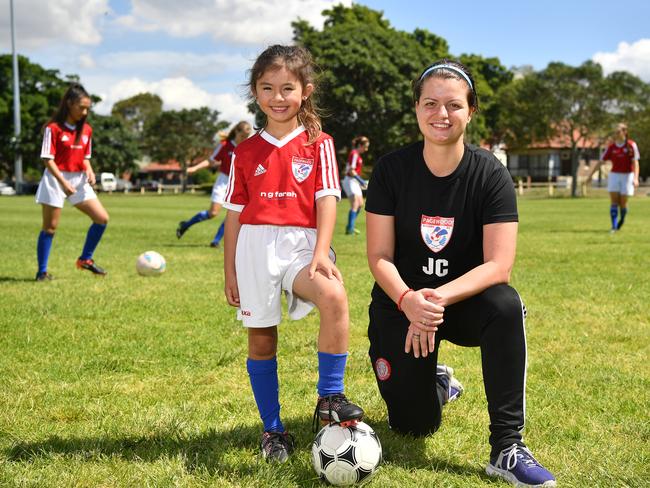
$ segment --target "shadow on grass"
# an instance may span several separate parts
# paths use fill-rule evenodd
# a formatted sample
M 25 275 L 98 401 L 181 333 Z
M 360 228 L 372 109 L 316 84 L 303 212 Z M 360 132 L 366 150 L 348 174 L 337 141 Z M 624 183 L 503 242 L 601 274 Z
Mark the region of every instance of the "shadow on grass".
M 32 282 L 36 283 L 34 277 L 27 278 L 23 277 L 22 277 L 1 276 L 0 277 L 0 283 L 3 282 Z
M 179 457 L 183 459 L 188 473 L 199 472 L 222 476 L 227 472 L 229 476 L 249 478 L 282 476 L 291 478 L 301 486 L 320 484 L 311 467 L 303 462 L 290 462 L 282 468 L 283 475 L 273 474 L 277 471 L 261 460 L 258 454 L 261 431 L 258 425 L 237 427 L 224 431 L 210 429 L 201 435 L 187 435 L 180 432 L 160 432 L 149 435 L 125 437 L 67 437 L 53 436 L 46 440 L 34 442 L 22 442 L 14 440 L 12 447 L 5 450 L 6 460 L 10 462 L 31 463 L 62 456 L 92 462 L 110 457 L 115 457 L 136 463 L 151 462 Z M 474 466 L 451 463 L 447 460 L 426 455 L 425 439 L 400 436 L 391 431 L 388 426 L 379 424 L 375 429 L 382 442 L 384 463 L 410 470 L 416 469 L 431 470 L 441 473 L 451 473 L 462 476 L 478 476 L 484 479 L 489 479 L 483 470 Z M 311 419 L 303 418 L 286 422 L 295 439 L 296 450 L 309 452 L 314 435 L 311 431 Z M 250 454 L 241 455 L 243 450 Z

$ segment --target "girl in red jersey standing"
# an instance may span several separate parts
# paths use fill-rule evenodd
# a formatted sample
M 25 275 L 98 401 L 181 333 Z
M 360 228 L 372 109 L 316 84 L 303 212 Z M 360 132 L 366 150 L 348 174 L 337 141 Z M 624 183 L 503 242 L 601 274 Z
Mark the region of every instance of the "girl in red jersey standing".
M 236 145 L 249 137 L 251 133 L 251 125 L 245 121 L 240 121 L 230 131 L 225 140 L 221 141 L 211 154 L 209 158 L 187 169 L 187 173 L 191 174 L 203 168 L 209 167 L 218 169 L 219 173 L 213 186 L 211 198 L 211 205 L 209 209 L 197 213 L 189 220 L 180 222 L 176 231 L 176 236 L 180 239 L 183 235 L 192 225 L 215 217 L 219 212 L 223 204 L 231 165 L 232 154 Z M 210 246 L 217 248 L 219 246 L 224 234 L 225 219 L 221 224 Z
M 363 205 L 363 199 L 362 186 L 366 187 L 366 183 L 361 177 L 361 172 L 363 161 L 361 155 L 368 151 L 369 145 L 369 139 L 364 136 L 354 137 L 352 142 L 353 148 L 350 153 L 345 170 L 345 177 L 342 183 L 344 190 L 350 201 L 350 209 L 348 217 L 348 223 L 346 227 L 346 235 L 352 235 L 360 233 L 355 227 L 356 219 Z
M 615 129 L 614 142 L 608 145 L 599 163 L 594 169 L 592 173 L 605 161 L 612 161 L 612 167 L 608 177 L 608 191 L 610 195 L 610 203 L 611 233 L 614 233 L 621 228 L 624 223 L 627 212 L 627 206 L 628 198 L 634 194 L 634 189 L 639 186 L 639 161 L 640 157 L 638 148 L 635 142 L 628 138 L 628 128 L 626 124 L 618 123 Z M 592 180 L 590 175 L 587 181 Z
M 330 248 L 340 190 L 333 138 L 323 132 L 313 99 L 316 82 L 310 53 L 302 47 L 274 45 L 268 48 L 257 58 L 250 72 L 249 85 L 252 97 L 266 117 L 266 123 L 262 130 L 235 148 L 224 207 L 228 210 L 224 242 L 225 294 L 230 305 L 239 307 L 244 326 L 248 328 L 248 354 L 247 367 L 253 392 L 264 427 L 261 443 L 262 456 L 269 461 L 285 462 L 293 449 L 293 441 L 280 420 L 277 365 L 278 326 L 281 320 L 281 294 L 286 293 L 289 315 L 294 321 L 303 318 L 315 305 L 320 313 L 320 330 L 318 340 L 318 397 L 314 420 L 352 425 L 362 418 L 363 410 L 344 396 L 344 371 L 347 358 L 349 318 L 347 296 Z
M 89 217 L 93 222 L 88 230 L 83 250 L 76 263 L 77 268 L 87 270 L 98 275 L 105 275 L 106 271 L 94 263 L 93 254 L 105 230 L 109 217 L 92 188 L 95 183 L 95 175 L 90 162 L 92 129 L 86 120 L 91 104 L 90 96 L 81 84 L 73 83 L 66 91 L 55 114 L 45 127 L 41 156 L 46 167 L 36 193 L 36 202 L 42 205 L 42 229 L 39 235 L 37 247 L 38 269 L 36 276 L 37 281 L 51 280 L 53 276 L 48 273 L 48 261 L 54 234 L 58 226 L 65 199 Z

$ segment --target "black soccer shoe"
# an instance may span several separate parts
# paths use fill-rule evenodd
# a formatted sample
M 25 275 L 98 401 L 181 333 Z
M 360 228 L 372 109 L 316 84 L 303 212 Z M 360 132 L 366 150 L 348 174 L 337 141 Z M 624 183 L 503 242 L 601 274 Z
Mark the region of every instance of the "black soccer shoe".
M 50 281 L 54 279 L 54 277 L 46 271 L 44 272 L 37 272 L 36 276 L 35 277 L 35 281 L 39 282 L 44 281 Z
M 338 393 L 323 397 L 319 397 L 316 406 L 313 419 L 313 427 L 314 433 L 318 428 L 318 419 L 322 425 L 329 424 L 338 424 L 344 427 L 354 426 L 363 418 L 364 412 L 359 406 L 349 401 L 343 393 Z
M 185 221 L 180 221 L 176 230 L 176 235 L 179 240 L 182 237 L 189 227 L 187 226 L 187 222 Z
M 79 258 L 76 263 L 76 267 L 81 270 L 87 270 L 97 275 L 101 276 L 105 276 L 108 272 L 99 266 L 91 259 L 83 259 Z
M 287 432 L 277 432 L 273 431 L 269 432 L 264 431 L 260 445 L 262 458 L 269 462 L 285 463 L 294 449 L 294 439 L 292 435 Z

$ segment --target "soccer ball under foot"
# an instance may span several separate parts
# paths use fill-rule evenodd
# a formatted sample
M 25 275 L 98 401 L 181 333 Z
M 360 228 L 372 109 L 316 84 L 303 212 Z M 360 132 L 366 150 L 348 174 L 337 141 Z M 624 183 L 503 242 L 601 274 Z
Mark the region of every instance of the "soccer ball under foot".
M 318 476 L 335 486 L 346 486 L 367 481 L 374 475 L 382 458 L 382 450 L 380 442 L 372 428 L 363 422 L 358 422 L 355 426 L 344 428 L 337 424 L 327 425 L 320 430 L 312 444 L 312 460 L 314 468 Z

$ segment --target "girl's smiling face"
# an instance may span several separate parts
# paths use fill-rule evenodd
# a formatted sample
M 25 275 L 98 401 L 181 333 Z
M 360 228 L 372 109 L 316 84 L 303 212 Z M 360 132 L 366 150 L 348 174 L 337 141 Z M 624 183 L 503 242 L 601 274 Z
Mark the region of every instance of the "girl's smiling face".
M 420 97 L 415 106 L 418 126 L 426 141 L 438 145 L 452 145 L 461 140 L 467 125 L 471 119 L 474 110 L 470 106 L 468 102 L 469 87 L 465 81 L 454 78 L 443 78 L 432 76 L 424 81 Z
M 310 96 L 314 88 L 310 83 L 303 87 L 300 81 L 285 65 L 278 69 L 268 70 L 260 76 L 255 85 L 255 94 L 259 108 L 267 115 L 269 125 L 293 123 L 297 126 L 298 122 L 297 115 L 304 99 Z

